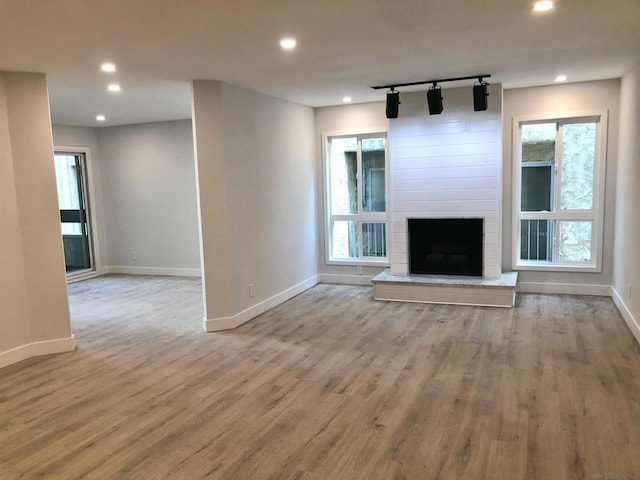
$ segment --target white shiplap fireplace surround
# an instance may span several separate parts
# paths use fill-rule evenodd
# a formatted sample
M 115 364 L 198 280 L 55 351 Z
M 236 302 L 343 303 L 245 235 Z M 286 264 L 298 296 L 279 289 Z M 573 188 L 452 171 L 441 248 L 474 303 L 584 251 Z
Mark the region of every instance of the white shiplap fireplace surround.
M 501 236 L 502 154 L 502 90 L 500 85 L 491 85 L 487 112 L 473 112 L 472 87 L 446 89 L 442 91 L 444 110 L 441 115 L 428 115 L 425 92 L 402 94 L 398 118 L 390 120 L 389 132 L 390 197 L 390 269 L 373 279 L 375 299 L 501 306 L 513 306 L 516 278 L 514 273 L 502 274 L 501 269 L 500 240 Z M 484 218 L 483 263 L 483 277 L 433 276 L 409 276 L 407 218 Z

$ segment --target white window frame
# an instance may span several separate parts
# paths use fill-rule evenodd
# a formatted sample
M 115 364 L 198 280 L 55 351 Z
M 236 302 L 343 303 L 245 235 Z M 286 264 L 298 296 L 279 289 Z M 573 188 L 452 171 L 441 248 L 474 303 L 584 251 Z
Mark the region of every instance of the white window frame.
M 323 181 L 325 232 L 325 261 L 327 265 L 381 266 L 386 267 L 390 266 L 389 255 L 390 240 L 389 217 L 390 198 L 389 189 L 389 160 L 388 133 L 387 129 L 361 129 L 353 131 L 322 132 Z M 359 148 L 357 153 L 358 206 L 359 213 L 355 214 L 331 215 L 330 166 L 331 140 L 335 138 L 357 137 L 358 141 L 368 138 L 373 138 L 385 136 L 385 212 L 361 212 L 362 207 L 361 154 Z M 359 240 L 358 245 L 360 257 L 342 258 L 335 258 L 331 256 L 332 250 L 332 228 L 335 221 L 356 221 L 362 223 L 384 223 L 386 234 L 385 248 L 387 253 L 387 257 L 362 257 L 362 246 L 361 229 L 358 229 Z
M 595 272 L 602 272 L 602 257 L 606 163 L 607 155 L 608 110 L 590 110 L 583 111 L 521 116 L 513 118 L 513 152 L 512 189 L 513 211 L 512 234 L 512 266 L 513 270 L 534 271 Z M 521 177 L 522 163 L 521 128 L 523 124 L 556 122 L 563 123 L 581 122 L 589 120 L 596 121 L 593 205 L 592 210 L 555 210 L 551 212 L 521 212 Z M 563 221 L 592 221 L 591 262 L 561 262 L 557 260 L 558 243 L 557 238 L 558 229 L 554 227 L 552 249 L 554 253 L 554 260 L 550 262 L 520 260 L 521 219 Z M 556 144 L 554 196 L 557 196 L 560 183 L 559 158 L 558 152 L 561 146 Z

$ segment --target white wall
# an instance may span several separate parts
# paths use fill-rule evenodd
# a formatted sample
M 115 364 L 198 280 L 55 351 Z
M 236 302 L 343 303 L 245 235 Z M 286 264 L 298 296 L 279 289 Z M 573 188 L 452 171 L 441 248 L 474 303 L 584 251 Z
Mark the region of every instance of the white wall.
M 90 127 L 76 127 L 57 125 L 52 125 L 54 147 L 76 147 L 90 150 L 87 156 L 88 167 L 91 174 L 89 188 L 93 202 L 92 206 L 96 216 L 94 220 L 97 231 L 93 233 L 98 246 L 98 256 L 99 264 L 103 266 L 108 265 L 106 242 L 106 231 L 104 220 L 101 167 L 100 154 L 98 135 L 99 129 Z
M 622 78 L 620 101 L 620 120 L 615 231 L 614 256 L 614 273 L 613 278 L 614 298 L 639 342 L 640 340 L 640 170 L 640 62 Z
M 60 229 L 53 156 L 53 147 L 46 80 L 44 74 L 16 73 L 0 73 L 0 220 L 3 226 L 0 230 L 0 275 L 0 367 L 35 355 L 68 351 L 75 348 L 70 326 L 61 235 Z
M 317 282 L 316 274 L 317 238 L 315 204 L 314 126 L 312 109 L 223 83 L 212 81 L 193 81 L 193 120 L 196 149 L 205 301 L 205 328 L 212 330 L 234 327 Z M 250 297 L 249 284 L 254 286 L 254 294 Z
M 363 283 L 370 283 L 370 279 L 385 269 L 387 267 L 362 267 L 362 274 L 358 274 L 355 266 L 326 265 L 327 247 L 325 243 L 326 233 L 324 185 L 324 179 L 322 141 L 322 134 L 360 133 L 373 130 L 387 132 L 389 124 L 385 114 L 385 102 L 372 102 L 374 103 L 353 104 L 315 109 L 316 172 L 317 179 L 316 188 L 318 193 L 317 198 L 317 222 L 319 246 L 318 251 L 318 271 L 321 275 L 321 279 L 328 282 Z M 384 99 L 384 93 L 380 94 Z
M 502 265 L 504 271 L 512 270 L 512 232 L 511 228 L 512 216 L 512 166 L 513 162 L 512 135 L 513 118 L 524 115 L 564 113 L 598 109 L 608 109 L 608 124 L 605 198 L 603 266 L 601 273 L 545 272 L 523 271 L 519 273 L 518 283 L 522 289 L 560 293 L 587 293 L 607 295 L 612 282 L 613 260 L 616 176 L 620 81 L 616 79 L 600 81 L 506 90 L 504 92 L 503 127 L 503 236 Z
M 0 363 L 3 358 L 2 353 L 30 343 L 30 317 L 28 307 L 26 276 L 22 246 L 22 239 L 20 227 L 20 212 L 18 208 L 11 138 L 9 127 L 9 119 L 6 108 L 7 102 L 7 95 L 5 87 L 5 74 L 0 73 L 0 219 L 3 225 L 0 231 L 0 264 L 2 268 L 0 272 Z
M 230 85 L 224 83 L 223 92 L 225 119 L 225 143 L 228 166 L 228 189 L 232 220 L 230 225 L 234 246 L 234 293 L 240 293 L 238 300 L 241 309 L 249 308 L 255 301 L 269 297 L 315 275 L 317 239 L 315 209 L 315 175 L 313 157 L 313 110 L 308 108 Z M 250 299 L 246 291 L 250 283 L 254 284 L 256 300 Z
M 175 121 L 99 128 L 98 137 L 107 258 L 110 271 L 125 273 L 142 273 L 198 275 L 200 267 L 195 172 L 193 160 L 193 139 L 190 120 Z
M 442 91 L 444 109 L 441 115 L 429 115 L 426 106 L 426 94 L 422 92 L 401 95 L 401 104 L 398 118 L 390 121 L 391 208 L 392 222 L 391 273 L 402 275 L 408 274 L 407 218 L 484 218 L 483 272 L 485 278 L 495 279 L 500 277 L 501 187 L 501 85 L 490 85 L 487 111 L 474 112 L 471 87 L 446 89 Z

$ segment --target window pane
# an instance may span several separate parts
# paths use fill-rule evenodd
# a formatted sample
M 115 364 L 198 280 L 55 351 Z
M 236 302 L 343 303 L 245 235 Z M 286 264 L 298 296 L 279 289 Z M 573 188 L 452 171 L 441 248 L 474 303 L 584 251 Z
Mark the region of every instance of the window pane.
M 521 211 L 551 211 L 552 207 L 552 187 L 553 165 L 527 165 L 523 164 L 521 182 Z
M 80 223 L 64 223 L 64 221 L 61 225 L 62 234 L 65 235 L 78 235 L 78 236 L 82 235 L 82 224 Z
M 528 261 L 551 261 L 552 229 L 552 222 L 549 220 L 521 220 L 521 246 L 520 259 Z
M 560 198 L 560 209 L 572 210 L 577 209 L 589 210 L 593 208 L 594 171 L 595 151 L 595 143 L 596 123 L 580 123 L 578 124 L 567 124 L 563 126 L 562 139 L 562 152 Z
M 76 210 L 80 208 L 80 197 L 78 189 L 78 184 L 76 159 L 74 155 L 55 155 L 54 157 L 58 197 L 59 209 L 64 210 Z
M 543 124 L 523 124 L 521 129 L 522 141 L 521 201 L 521 211 L 553 211 L 553 196 L 556 132 L 556 123 L 547 123 Z
M 330 157 L 330 180 L 331 214 L 357 214 L 357 138 L 352 138 L 335 138 L 331 140 Z
M 386 225 L 383 223 L 363 223 L 362 226 L 363 252 L 363 257 L 387 257 L 386 248 Z
M 332 236 L 332 258 L 358 258 L 357 222 L 353 221 L 336 221 L 333 223 Z
M 522 163 L 533 162 L 555 163 L 556 122 L 553 123 L 537 124 L 528 124 L 522 125 L 521 131 L 522 153 Z
M 562 221 L 558 221 L 559 260 L 566 262 L 580 262 L 591 261 L 592 231 L 592 222 Z
M 385 137 L 380 138 L 368 138 L 362 140 L 362 181 L 363 187 L 362 210 L 365 212 L 386 212 L 385 197 Z

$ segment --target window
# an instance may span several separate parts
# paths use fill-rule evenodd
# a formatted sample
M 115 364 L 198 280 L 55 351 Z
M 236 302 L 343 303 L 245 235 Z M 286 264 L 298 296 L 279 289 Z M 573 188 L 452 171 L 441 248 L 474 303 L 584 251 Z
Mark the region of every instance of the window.
M 600 247 L 602 236 L 602 217 L 604 193 L 604 142 L 601 136 L 606 129 L 602 124 L 603 114 L 545 119 L 518 120 L 514 140 L 516 164 L 514 168 L 514 265 L 521 269 L 600 270 Z
M 386 134 L 377 133 L 364 135 L 330 136 L 326 138 L 325 190 L 327 202 L 327 260 L 331 262 L 388 263 L 387 252 L 387 171 Z
M 55 151 L 54 160 L 58 197 L 58 204 L 66 270 L 69 277 L 95 272 L 97 267 L 94 258 L 89 197 L 88 183 L 88 150 L 80 149 L 80 151 Z

